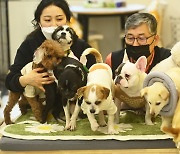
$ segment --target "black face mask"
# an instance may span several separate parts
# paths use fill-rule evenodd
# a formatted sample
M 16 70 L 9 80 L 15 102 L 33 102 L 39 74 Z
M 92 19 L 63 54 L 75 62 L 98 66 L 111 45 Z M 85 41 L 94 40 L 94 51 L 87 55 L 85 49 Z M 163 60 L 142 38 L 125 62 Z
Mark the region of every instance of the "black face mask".
M 137 60 L 140 56 L 145 56 L 147 59 L 149 57 L 151 53 L 150 54 L 149 46 L 151 45 L 146 45 L 134 46 L 127 44 L 126 45 L 126 52 L 129 58 L 131 57 L 133 60 Z

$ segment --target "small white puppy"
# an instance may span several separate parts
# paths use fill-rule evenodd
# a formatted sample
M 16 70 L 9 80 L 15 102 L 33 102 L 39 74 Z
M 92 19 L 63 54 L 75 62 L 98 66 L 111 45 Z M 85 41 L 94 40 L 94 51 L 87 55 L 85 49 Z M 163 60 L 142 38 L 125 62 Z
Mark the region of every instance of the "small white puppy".
M 155 71 L 159 71 L 164 72 L 170 69 L 171 68 L 176 67 L 180 67 L 180 42 L 177 42 L 173 47 L 171 50 L 171 56 L 165 59 L 156 65 L 152 68 L 151 72 Z
M 89 70 L 87 85 L 81 88 L 77 92 L 79 96 L 84 98 L 81 107 L 84 113 L 87 114 L 91 127 L 92 130 L 94 131 L 98 130 L 99 126 L 105 126 L 106 124 L 106 120 L 105 122 L 103 111 L 107 111 L 108 117 L 108 134 L 115 134 L 116 132 L 114 129 L 114 116 L 117 110 L 117 108 L 113 100 L 113 88 L 114 86 L 112 76 L 112 71 L 109 65 L 108 65 L 104 63 L 99 63 L 92 65 Z M 95 117 L 96 114 L 100 115 L 99 116 L 99 125 Z
M 121 104 L 124 103 L 131 107 L 135 109 L 143 108 L 146 106 L 146 102 L 144 98 L 140 96 L 140 91 L 143 87 L 143 83 L 145 78 L 147 75 L 145 72 L 147 63 L 147 60 L 145 56 L 141 56 L 136 62 L 137 63 L 132 63 L 128 61 L 126 63 L 125 62 L 123 66 L 121 65 L 116 69 L 116 73 L 114 81 L 115 83 L 115 102 L 118 108 L 118 110 L 116 114 L 116 122 L 119 123 L 119 116 L 121 108 Z M 148 109 L 146 109 L 145 121 L 147 125 L 153 125 L 150 114 Z
M 173 118 L 177 103 L 179 103 L 180 83 L 180 68 L 178 67 L 174 67 L 176 68 L 173 68 L 164 73 L 162 72 L 155 73 L 157 72 L 155 72 L 149 73 L 153 76 L 152 77 L 149 81 L 150 85 L 146 87 L 141 90 L 141 95 L 145 97 L 149 105 L 150 110 L 150 114 L 155 117 L 159 114 L 161 115 L 162 119 L 161 129 L 163 132 L 163 128 L 166 127 L 171 127 L 172 125 L 172 118 Z M 158 77 L 157 82 L 155 78 L 156 78 L 155 74 L 157 74 Z M 154 73 L 153 75 L 151 74 Z

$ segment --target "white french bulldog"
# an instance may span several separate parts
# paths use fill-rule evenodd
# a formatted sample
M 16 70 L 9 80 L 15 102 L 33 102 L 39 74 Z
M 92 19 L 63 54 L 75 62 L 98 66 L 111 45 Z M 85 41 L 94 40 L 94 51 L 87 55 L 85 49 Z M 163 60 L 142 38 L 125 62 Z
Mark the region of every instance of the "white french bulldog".
M 115 102 L 118 108 L 118 110 L 116 116 L 116 122 L 119 123 L 119 116 L 121 108 L 122 103 L 126 103 L 129 106 L 135 109 L 142 108 L 143 108 L 146 106 L 146 102 L 144 98 L 140 96 L 140 91 L 143 87 L 143 83 L 145 78 L 147 75 L 145 72 L 147 63 L 147 60 L 145 56 L 141 56 L 136 62 L 137 63 L 132 63 L 128 61 L 122 66 L 122 64 L 116 69 L 116 73 L 114 81 L 115 83 Z M 146 108 L 146 110 L 145 121 L 147 125 L 153 125 L 152 121 L 151 120 L 151 116 L 150 116 L 148 108 Z

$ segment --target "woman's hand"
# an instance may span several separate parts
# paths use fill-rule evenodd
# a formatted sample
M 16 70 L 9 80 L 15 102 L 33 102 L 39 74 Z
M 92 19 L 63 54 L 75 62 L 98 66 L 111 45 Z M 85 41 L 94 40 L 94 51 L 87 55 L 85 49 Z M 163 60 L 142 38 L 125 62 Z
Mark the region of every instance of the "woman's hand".
M 38 73 L 44 69 L 42 68 L 37 68 L 35 69 L 34 69 L 29 73 L 25 75 L 20 77 L 19 80 L 21 85 L 24 87 L 27 85 L 35 86 L 36 87 L 40 89 L 45 92 L 45 89 L 43 87 L 44 84 L 49 84 L 53 82 L 54 82 L 55 79 L 53 75 L 48 73 L 49 72 Z

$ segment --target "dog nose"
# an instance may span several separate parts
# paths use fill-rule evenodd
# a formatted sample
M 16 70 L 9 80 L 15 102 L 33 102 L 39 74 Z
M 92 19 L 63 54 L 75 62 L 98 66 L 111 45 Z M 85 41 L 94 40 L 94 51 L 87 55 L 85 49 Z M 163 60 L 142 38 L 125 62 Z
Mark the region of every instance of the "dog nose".
M 65 36 L 67 34 L 64 32 L 62 32 L 61 35 Z
M 115 79 L 115 84 L 119 84 L 121 79 L 123 78 L 121 76 L 117 76 L 116 81 Z
M 90 112 L 91 113 L 95 113 L 95 109 L 91 109 Z

